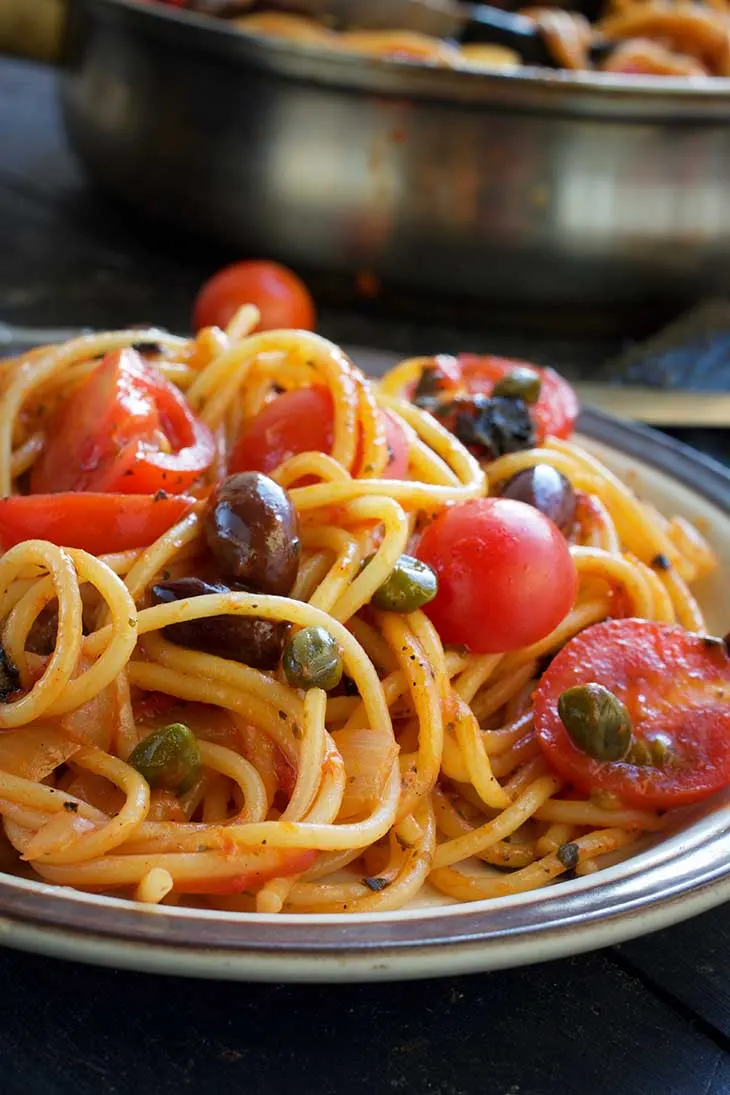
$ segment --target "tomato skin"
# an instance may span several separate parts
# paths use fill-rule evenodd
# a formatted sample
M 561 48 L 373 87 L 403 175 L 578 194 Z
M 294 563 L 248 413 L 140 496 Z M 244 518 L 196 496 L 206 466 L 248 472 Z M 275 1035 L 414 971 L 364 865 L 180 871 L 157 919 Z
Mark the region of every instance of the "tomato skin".
M 237 876 L 177 880 L 174 887 L 176 892 L 208 894 L 239 894 L 250 890 L 254 891 L 273 878 L 288 876 L 301 873 L 313 865 L 318 855 L 317 850 L 299 849 L 261 849 L 261 852 L 252 850 L 248 853 L 261 859 L 259 868 L 253 868 Z
M 247 423 L 231 454 L 229 472 L 252 470 L 269 474 L 286 460 L 302 452 L 315 451 L 329 454 L 332 448 L 334 429 L 334 409 L 331 391 L 326 386 L 316 385 L 311 387 L 296 389 L 283 393 L 267 404 L 251 422 Z M 383 414 L 387 442 L 392 455 L 383 476 L 401 479 L 406 478 L 408 469 L 408 442 L 402 427 L 387 410 Z M 360 456 L 355 456 L 355 469 L 360 464 Z
M 0 544 L 4 550 L 28 539 L 45 539 L 59 546 L 80 548 L 96 555 L 106 554 L 148 546 L 168 530 L 190 510 L 195 500 L 186 496 L 172 496 L 158 499 L 145 495 L 123 495 L 104 493 L 75 493 L 17 496 L 0 499 Z
M 577 395 L 567 381 L 551 368 L 537 366 L 529 362 L 504 358 L 492 355 L 461 354 L 458 358 L 467 390 L 472 394 L 481 393 L 489 396 L 495 384 L 514 369 L 524 367 L 540 374 L 542 384 L 539 401 L 529 409 L 537 430 L 537 444 L 541 443 L 548 435 L 566 439 L 572 435 L 580 409 Z
M 303 282 L 294 272 L 279 264 L 264 260 L 237 262 L 224 268 L 210 278 L 201 288 L 194 304 L 193 325 L 196 331 L 209 326 L 226 327 L 241 306 L 250 303 L 258 307 L 261 317 L 257 330 L 261 331 L 292 328 L 314 330 L 316 323 L 316 314 L 312 297 Z
M 541 747 L 552 768 L 585 794 L 597 789 L 613 793 L 626 803 L 642 807 L 668 808 L 698 801 L 730 783 L 730 658 L 721 644 L 710 645 L 701 637 L 676 626 L 631 618 L 601 622 L 575 636 L 558 654 L 547 669 L 534 696 L 535 723 Z M 676 763 L 662 767 L 596 761 L 574 745 L 557 712 L 558 696 L 570 686 L 592 682 L 606 686 L 625 703 L 632 718 L 634 736 L 644 738 L 660 735 L 675 749 Z
M 577 573 L 566 540 L 551 520 L 525 503 L 503 498 L 487 498 L 468 501 L 444 510 L 425 530 L 416 550 L 417 557 L 431 566 L 438 575 L 438 591 L 435 599 L 424 607 L 444 642 L 464 644 L 477 653 L 499 653 L 521 648 L 543 639 L 564 619 L 574 604 L 578 585 Z
M 80 388 L 71 395 L 60 408 L 49 428 L 43 450 L 31 473 L 31 491 L 40 494 L 68 491 L 116 491 L 126 494 L 153 494 L 162 488 L 169 493 L 180 493 L 191 485 L 211 465 L 215 452 L 214 440 L 209 430 L 190 410 L 183 395 L 152 368 L 147 366 L 136 351 L 127 348 L 108 354 Z M 163 432 L 173 451 L 167 454 L 160 449 L 160 436 Z

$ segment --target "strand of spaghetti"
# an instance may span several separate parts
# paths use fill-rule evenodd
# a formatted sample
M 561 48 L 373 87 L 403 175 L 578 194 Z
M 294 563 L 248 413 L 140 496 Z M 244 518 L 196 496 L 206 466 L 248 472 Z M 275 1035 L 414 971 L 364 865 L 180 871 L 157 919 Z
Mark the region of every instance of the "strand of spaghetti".
M 283 351 L 294 360 L 311 363 L 313 378 L 320 377 L 327 385 L 332 393 L 334 412 L 332 457 L 348 470 L 352 467 L 356 452 L 358 393 L 352 364 L 339 347 L 318 335 L 309 332 L 280 330 L 251 335 L 217 358 L 200 374 L 187 393 L 190 404 L 211 427 L 217 426 L 224 416 L 227 404 L 235 398 L 256 356 L 269 351 Z M 236 375 L 237 383 L 226 389 L 226 381 L 232 374 Z M 282 366 L 282 380 L 286 373 L 286 367 Z
M 421 890 L 430 872 L 435 844 L 436 831 L 433 811 L 427 799 L 421 806 L 418 813 L 418 821 L 422 834 L 418 845 L 408 849 L 403 858 L 403 863 L 397 877 L 384 888 L 375 892 L 368 892 L 368 887 L 361 888 L 367 895 L 347 901 L 340 905 L 336 903 L 322 911 L 355 913 L 374 912 L 383 912 L 401 908 Z M 306 911 L 305 905 L 298 911 Z
M 47 814 L 52 814 L 67 810 L 73 811 L 95 823 L 102 824 L 108 820 L 105 814 L 84 801 L 59 789 L 0 770 L 0 798 L 19 805 Z
M 471 703 L 472 711 L 478 722 L 482 722 L 494 714 L 517 692 L 533 677 L 535 670 L 534 662 L 530 661 L 526 664 L 508 668 L 505 660 L 500 667 L 504 672 L 497 681 L 485 688 L 475 696 Z
M 294 484 L 305 477 L 312 476 L 323 482 L 349 482 L 352 478 L 346 470 L 329 455 L 317 452 L 305 452 L 292 457 L 283 462 L 273 473 L 272 477 L 284 487 L 288 489 Z
M 138 884 L 135 891 L 135 900 L 145 904 L 159 904 L 173 889 L 174 881 L 168 871 L 158 867 L 154 867 L 144 875 Z
M 117 711 L 117 717 L 115 725 L 116 734 L 112 746 L 121 759 L 126 761 L 137 744 L 138 736 L 132 706 L 127 669 L 125 668 L 118 674 L 114 686 Z
M 260 775 L 252 764 L 233 750 L 217 744 L 200 740 L 199 745 L 201 760 L 204 766 L 230 778 L 240 789 L 243 796 L 244 804 L 238 819 L 239 823 L 260 822 L 266 818 L 269 806 L 268 795 Z
M 228 820 L 220 819 L 216 823 L 196 822 L 170 822 L 144 821 L 119 851 L 125 854 L 144 855 L 165 853 L 171 851 L 187 852 L 220 850 L 224 852 L 230 850 L 232 846 L 245 845 L 245 825 L 257 823 L 262 819 L 244 820 L 245 808 L 240 817 Z M 345 778 L 344 767 L 333 744 L 328 743 L 327 758 L 316 800 L 305 820 L 331 824 L 337 815 L 344 790 Z M 216 758 L 216 770 L 231 772 L 236 771 L 229 757 L 222 761 Z M 236 776 L 240 779 L 240 768 Z M 213 754 L 207 753 L 209 760 Z
M 434 868 L 449 866 L 480 852 L 513 833 L 546 801 L 560 788 L 561 782 L 556 776 L 550 775 L 536 780 L 509 806 L 496 818 L 465 835 L 446 842 L 437 846 L 434 857 Z
M 391 674 L 397 667 L 392 651 L 380 633 L 370 624 L 358 616 L 354 616 L 349 619 L 347 624 L 348 628 L 380 672 Z M 359 701 L 353 697 L 339 697 L 328 701 L 328 719 L 330 715 L 330 704 L 336 704 L 338 699 L 346 701 L 350 706 L 348 714 L 350 714 Z
M 414 771 L 407 771 L 403 779 L 403 789 L 398 809 L 398 819 L 401 820 L 414 811 L 423 797 L 427 795 L 435 784 L 439 774 L 443 747 L 443 719 L 440 699 L 423 647 L 416 639 L 410 625 L 410 617 L 402 617 L 393 613 L 381 612 L 376 615 L 376 620 L 398 663 L 407 683 L 419 723 L 418 746 Z
M 183 647 L 166 640 L 159 632 L 149 632 L 144 636 L 143 647 L 146 656 L 152 661 L 190 676 L 220 682 L 235 688 L 268 704 L 277 711 L 283 711 L 289 720 L 300 721 L 303 715 L 303 704 L 297 692 L 285 686 L 268 674 L 233 661 Z
M 334 552 L 336 556 L 327 574 L 308 599 L 312 606 L 326 612 L 331 612 L 332 607 L 347 589 L 360 564 L 360 556 L 359 547 L 356 539 L 343 530 L 329 525 L 317 530 L 306 529 L 302 533 L 302 544 L 308 548 L 325 548 Z
M 509 749 L 533 727 L 533 712 L 529 710 L 509 724 L 498 729 L 482 731 L 483 738 L 486 750 L 490 757 L 499 755 Z
M 619 554 L 621 550 L 620 541 L 614 523 L 606 506 L 600 498 L 595 495 L 587 495 L 583 494 L 578 497 L 576 512 L 576 517 L 580 532 L 578 541 L 582 546 L 598 548 L 614 554 Z
M 611 587 L 619 586 L 631 600 L 632 610 L 631 614 L 647 619 L 654 619 L 654 595 L 643 574 L 626 556 L 614 556 L 594 548 L 572 547 L 571 554 L 580 578 L 599 576 Z
M 510 749 L 493 758 L 492 769 L 496 777 L 502 779 L 508 776 L 517 769 L 531 759 L 541 754 L 535 732 L 528 732 Z
M 130 684 L 150 692 L 161 692 L 185 701 L 209 704 L 234 712 L 253 724 L 269 733 L 288 758 L 293 760 L 296 754 L 292 736 L 292 724 L 279 718 L 278 713 L 280 709 L 263 700 L 232 685 L 149 662 L 133 661 L 127 666 Z
M 675 569 L 671 568 L 660 572 L 659 578 L 668 592 L 672 602 L 678 623 L 688 630 L 702 634 L 706 633 L 706 626 L 702 612 L 696 600 L 688 588 L 685 582 Z
M 610 614 L 611 602 L 607 595 L 596 598 L 592 598 L 576 605 L 558 627 L 544 639 L 520 650 L 506 655 L 499 668 L 500 673 L 508 674 L 526 662 L 533 663 L 542 656 L 560 648 L 572 637 L 591 625 L 605 619 Z
M 462 486 L 458 489 L 459 497 L 477 497 L 487 493 L 487 478 L 484 470 L 479 463 L 465 447 L 439 422 L 430 414 L 405 400 L 384 396 L 381 401 L 387 408 L 394 412 L 410 426 L 431 451 L 441 458 L 454 473 Z M 469 488 L 469 494 L 464 494 L 464 488 Z
M 153 580 L 164 568 L 184 547 L 195 542 L 201 535 L 202 522 L 199 513 L 190 513 L 145 550 L 128 571 L 126 577 L 126 586 L 135 601 L 139 599 Z
M 456 899 L 470 901 L 505 896 L 543 887 L 568 869 L 557 854 L 551 854 L 510 875 L 491 878 L 465 876 L 449 867 L 433 870 L 429 876 L 429 881 L 438 889 Z M 597 855 L 602 855 L 628 845 L 635 840 L 635 835 L 620 829 L 603 829 L 598 832 L 579 837 L 573 842 L 577 847 L 578 862 Z
M 545 831 L 541 837 L 539 837 L 536 843 L 536 851 L 538 856 L 542 857 L 556 852 L 563 845 L 570 842 L 572 838 L 578 833 L 577 827 L 562 823 L 552 823 Z
M 308 822 L 333 823 L 339 811 L 345 788 L 345 767 L 330 735 L 323 734 L 325 741 L 325 759 L 321 787 L 316 799 L 303 816 Z M 256 909 L 260 912 L 277 913 L 281 911 L 289 895 L 301 875 L 296 874 L 273 879 L 265 884 L 256 896 Z
M 666 822 L 664 818 L 650 811 L 631 809 L 612 810 L 603 808 L 590 802 L 552 799 L 536 811 L 534 816 L 539 820 L 548 822 L 590 827 L 623 828 L 650 831 L 660 831 L 666 828 Z
M 235 880 L 245 889 L 280 869 L 282 856 L 276 848 L 246 848 L 236 853 L 206 852 L 174 852 L 129 855 L 111 854 L 92 862 L 59 866 L 36 862 L 33 867 L 41 876 L 54 883 L 98 890 L 109 890 L 138 884 L 149 871 L 155 868 L 166 870 L 174 881 L 175 889 L 184 892 L 205 892 L 205 885 L 212 893 L 223 880 Z M 300 857 L 303 864 L 311 860 L 311 855 L 304 853 Z
M 127 797 L 120 811 L 101 828 L 84 834 L 73 844 L 55 851 L 47 849 L 36 855 L 34 841 L 42 839 L 42 829 L 25 850 L 24 858 L 30 860 L 35 866 L 40 862 L 57 866 L 88 862 L 106 854 L 121 845 L 144 819 L 149 808 L 150 789 L 148 783 L 137 771 L 121 760 L 92 747 L 80 749 L 74 756 L 75 764 L 107 779 L 122 789 Z
M 549 450 L 568 455 L 582 468 L 593 475 L 600 488 L 596 492 L 605 502 L 610 512 L 617 531 L 627 550 L 649 565 L 658 554 L 664 554 L 683 571 L 683 560 L 668 536 L 649 519 L 643 510 L 641 504 L 626 485 L 599 460 L 575 444 L 569 444 L 557 438 L 549 438 L 546 444 Z
M 348 503 L 345 508 L 344 521 L 355 523 L 373 521 L 383 524 L 382 541 L 377 551 L 360 574 L 338 598 L 331 609 L 331 616 L 342 622 L 354 616 L 364 605 L 369 603 L 374 593 L 389 577 L 399 558 L 406 548 L 408 537 L 408 521 L 403 508 L 392 499 L 362 497 Z
M 389 452 L 385 429 L 385 419 L 379 409 L 374 391 L 357 370 L 355 374 L 359 389 L 359 423 L 361 434 L 361 456 L 357 473 L 362 479 L 383 477 L 389 458 Z
M 639 560 L 634 558 L 632 562 L 642 576 L 651 593 L 653 600 L 653 619 L 659 622 L 671 624 L 675 622 L 676 616 L 673 601 L 666 587 L 662 582 L 658 573 Z
M 476 694 L 491 676 L 504 656 L 496 653 L 496 655 L 470 655 L 468 664 L 452 682 L 455 690 L 466 703 L 470 703 Z
M 345 669 L 355 682 L 364 702 L 370 726 L 392 730 L 390 717 L 375 669 L 356 641 L 343 625 L 318 609 L 279 596 L 233 593 L 206 595 L 155 606 L 141 611 L 138 617 L 138 633 L 142 635 L 148 632 L 161 629 L 173 623 L 219 615 L 263 616 L 269 619 L 287 621 L 302 627 L 317 625 L 329 630 L 341 648 Z
M 128 663 L 137 641 L 136 627 L 137 613 L 135 604 L 122 580 L 92 554 L 76 549 L 66 549 L 75 565 L 79 580 L 90 583 L 100 593 L 108 607 L 111 615 L 110 638 L 106 648 L 88 669 L 68 683 L 62 695 L 46 708 L 46 714 L 58 717 L 78 709 L 113 683 Z
M 484 803 L 494 809 L 502 809 L 509 805 L 509 799 L 495 777 L 483 740 L 477 720 L 470 709 L 463 701 L 459 700 L 453 721 L 456 740 L 465 763 L 470 781 Z
M 36 432 L 28 437 L 21 446 L 12 452 L 11 461 L 11 479 L 16 480 L 27 471 L 34 463 L 42 450 L 45 440 L 44 433 Z
M 290 801 L 281 816 L 281 821 L 298 821 L 306 814 L 314 799 L 322 776 L 322 768 L 325 752 L 325 720 L 326 693 L 321 689 L 310 689 L 305 696 L 297 776 Z
M 58 623 L 56 644 L 43 673 L 30 691 L 17 700 L 0 705 L 0 727 L 7 728 L 20 726 L 40 717 L 66 692 L 79 658 L 82 638 L 82 606 L 78 580 L 72 559 L 68 553 L 43 540 L 29 540 L 10 549 L 0 559 L 0 618 L 5 616 L 4 595 L 16 574 L 31 563 L 40 564 L 48 573 L 58 601 Z M 3 647 L 17 657 L 22 654 L 23 646 L 13 641 L 16 607 L 6 621 L 3 631 Z
M 519 844 L 498 841 L 478 854 L 478 858 L 499 867 L 515 869 L 526 865 L 534 860 L 536 853 L 535 843 Z M 447 797 L 437 784 L 432 795 L 432 800 L 438 829 L 447 837 L 456 838 L 474 831 L 475 826 L 459 813 L 455 806 Z
M 327 575 L 331 567 L 331 556 L 329 552 L 316 552 L 308 558 L 304 558 L 300 564 L 296 581 L 290 595 L 293 600 L 308 602 L 311 596 Z

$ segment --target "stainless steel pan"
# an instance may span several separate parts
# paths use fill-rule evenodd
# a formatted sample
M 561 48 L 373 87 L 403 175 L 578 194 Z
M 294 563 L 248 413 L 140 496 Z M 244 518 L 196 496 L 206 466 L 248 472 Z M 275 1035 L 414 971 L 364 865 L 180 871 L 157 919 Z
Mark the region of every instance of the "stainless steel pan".
M 542 71 L 486 75 L 334 53 L 281 41 L 250 39 L 217 20 L 129 0 L 72 0 L 69 45 L 62 81 L 63 114 L 74 147 L 91 172 L 110 190 L 164 221 L 204 233 L 243 255 L 260 254 L 339 273 L 365 270 L 395 284 L 533 305 L 607 307 L 618 312 L 652 300 L 689 300 L 730 288 L 730 81 L 643 80 Z

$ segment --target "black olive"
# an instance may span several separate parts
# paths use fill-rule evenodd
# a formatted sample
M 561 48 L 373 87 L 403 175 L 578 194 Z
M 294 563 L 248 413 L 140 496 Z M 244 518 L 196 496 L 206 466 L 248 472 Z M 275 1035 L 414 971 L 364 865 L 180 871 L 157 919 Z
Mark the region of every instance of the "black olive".
M 257 669 L 274 669 L 278 663 L 290 628 L 288 623 L 260 618 L 227 614 L 172 624 L 164 628 L 165 637 L 176 644 L 232 660 Z M 151 590 L 154 603 L 169 603 L 187 598 L 212 594 L 249 591 L 220 583 L 208 583 L 199 578 L 190 577 L 155 584 Z
M 479 394 L 461 397 L 439 407 L 435 413 L 439 416 L 453 414 L 453 425 L 448 426 L 462 443 L 475 450 L 480 458 L 488 460 L 496 459 L 503 455 L 531 448 L 535 443 L 535 431 L 533 422 L 526 404 L 522 399 L 499 397 L 489 397 Z
M 248 589 L 273 595 L 288 596 L 297 578 L 300 550 L 298 514 L 286 490 L 269 477 L 257 472 L 245 472 L 228 476 L 211 497 L 205 516 L 205 531 L 209 546 L 224 576 L 245 585 Z
M 21 688 L 21 684 L 17 669 L 10 661 L 2 647 L 0 647 L 0 703 L 5 703 L 9 701 L 10 696 Z
M 500 492 L 503 497 L 524 502 L 535 508 L 547 516 L 565 533 L 570 531 L 574 523 L 576 508 L 576 499 L 575 492 L 569 480 L 555 468 L 548 464 L 537 464 L 515 474 L 502 485 Z

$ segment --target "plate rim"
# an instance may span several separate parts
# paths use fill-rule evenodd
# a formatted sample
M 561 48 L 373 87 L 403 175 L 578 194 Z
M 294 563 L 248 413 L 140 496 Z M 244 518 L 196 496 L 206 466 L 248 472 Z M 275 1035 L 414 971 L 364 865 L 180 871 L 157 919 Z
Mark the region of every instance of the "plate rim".
M 397 921 L 379 914 L 353 916 L 345 922 L 328 917 L 265 916 L 139 905 L 127 900 L 90 895 L 0 873 L 0 943 L 55 956 L 166 973 L 250 980 L 330 981 L 415 978 L 501 968 L 560 957 L 619 942 L 677 922 L 730 898 L 730 799 L 727 795 L 719 808 L 691 826 L 616 867 L 602 871 L 599 884 L 582 879 L 542 893 L 549 899 L 529 904 L 529 898 L 499 899 L 488 907 L 469 905 L 419 910 Z M 584 408 L 578 426 L 586 436 L 652 468 L 691 489 L 718 509 L 730 512 L 730 469 L 675 439 L 592 408 Z

